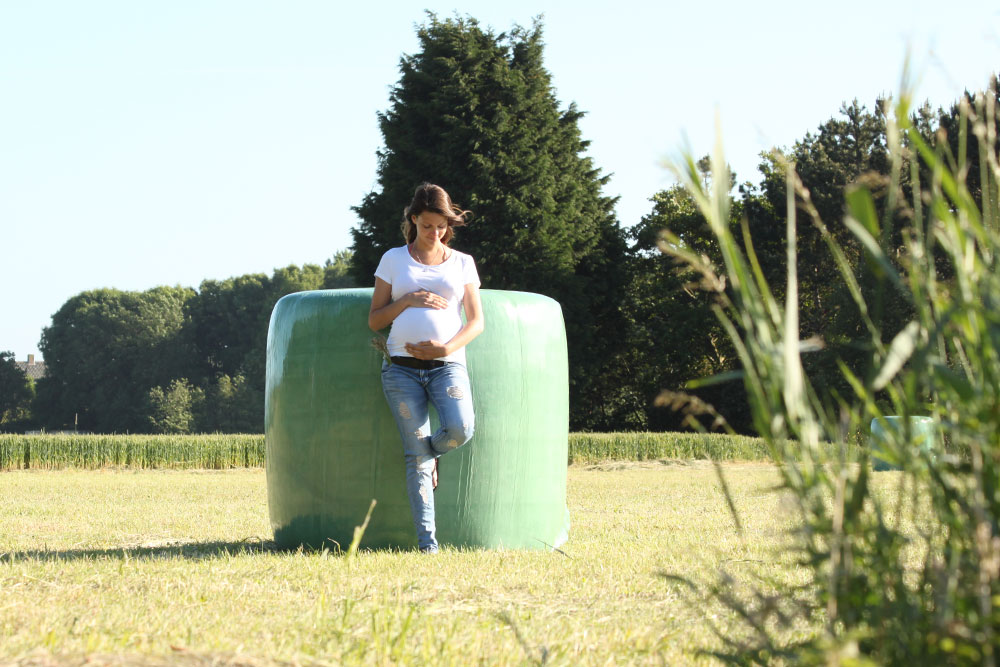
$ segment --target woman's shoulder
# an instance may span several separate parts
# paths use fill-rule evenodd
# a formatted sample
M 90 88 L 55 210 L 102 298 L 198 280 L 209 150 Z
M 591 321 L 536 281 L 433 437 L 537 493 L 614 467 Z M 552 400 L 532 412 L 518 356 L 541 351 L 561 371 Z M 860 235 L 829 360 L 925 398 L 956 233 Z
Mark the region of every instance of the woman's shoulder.
M 474 262 L 474 258 L 469 254 L 452 248 L 456 260 L 463 263 Z
M 405 259 L 409 254 L 406 245 L 403 246 L 391 248 L 383 253 L 382 260 L 392 260 L 397 261 L 400 259 Z
M 453 270 L 460 272 L 463 278 L 466 283 L 474 283 L 479 284 L 478 270 L 474 258 L 469 254 L 461 252 L 456 250 L 454 257 Z
M 392 248 L 384 252 L 375 271 L 375 276 L 385 281 L 390 283 L 394 282 L 394 277 L 405 265 L 408 253 L 405 245 L 399 248 Z

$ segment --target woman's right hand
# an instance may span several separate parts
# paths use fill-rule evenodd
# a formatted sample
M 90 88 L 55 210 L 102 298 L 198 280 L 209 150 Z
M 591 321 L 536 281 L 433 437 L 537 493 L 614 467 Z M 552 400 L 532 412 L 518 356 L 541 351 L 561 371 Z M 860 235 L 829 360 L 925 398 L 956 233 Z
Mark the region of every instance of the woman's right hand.
M 400 300 L 405 302 L 408 307 L 443 309 L 448 308 L 448 301 L 443 297 L 432 292 L 424 290 L 420 290 L 406 294 Z

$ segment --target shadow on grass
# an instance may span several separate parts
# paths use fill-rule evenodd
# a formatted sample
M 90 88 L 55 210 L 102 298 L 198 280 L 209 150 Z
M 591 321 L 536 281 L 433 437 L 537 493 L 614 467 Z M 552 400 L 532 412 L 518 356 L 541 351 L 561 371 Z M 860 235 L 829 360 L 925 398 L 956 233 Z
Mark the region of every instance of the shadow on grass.
M 0 552 L 0 562 L 15 562 L 21 560 L 116 560 L 181 558 L 195 560 L 241 555 L 253 555 L 269 553 L 286 553 L 299 551 L 295 548 L 283 548 L 271 541 L 252 539 L 237 541 L 219 541 L 201 542 L 178 540 L 164 540 L 134 545 L 100 549 L 49 549 Z
M 319 555 L 325 553 L 337 558 L 344 558 L 349 555 L 335 543 L 326 548 L 315 548 L 306 544 L 284 547 L 272 541 L 249 538 L 241 541 L 221 541 L 201 542 L 182 540 L 167 540 L 99 549 L 47 549 L 0 551 L 0 563 L 10 563 L 22 560 L 62 561 L 81 560 L 144 560 L 178 558 L 194 560 L 275 553 L 301 553 L 309 555 Z M 385 548 L 360 548 L 359 553 L 387 552 L 398 553 L 415 552 L 415 549 Z

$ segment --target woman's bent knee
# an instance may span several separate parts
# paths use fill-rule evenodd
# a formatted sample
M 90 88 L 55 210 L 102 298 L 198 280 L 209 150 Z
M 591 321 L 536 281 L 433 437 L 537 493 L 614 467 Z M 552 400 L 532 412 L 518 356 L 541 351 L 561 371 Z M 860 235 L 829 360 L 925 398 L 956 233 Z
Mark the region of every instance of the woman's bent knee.
M 474 433 L 474 425 L 470 422 L 458 424 L 448 424 L 443 427 L 438 447 L 435 448 L 442 453 L 456 449 L 467 443 L 472 437 Z

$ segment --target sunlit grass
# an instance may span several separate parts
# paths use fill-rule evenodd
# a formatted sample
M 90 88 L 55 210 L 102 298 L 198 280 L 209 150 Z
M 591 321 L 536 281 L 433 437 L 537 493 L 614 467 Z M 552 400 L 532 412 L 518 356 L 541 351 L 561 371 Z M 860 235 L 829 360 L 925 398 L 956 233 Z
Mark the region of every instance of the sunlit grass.
M 717 645 L 712 624 L 726 632 L 738 626 L 737 619 L 719 603 L 692 604 L 687 589 L 661 575 L 680 572 L 706 583 L 720 568 L 746 584 L 758 574 L 800 584 L 805 574 L 776 549 L 793 520 L 770 489 L 778 478 L 773 467 L 760 464 L 726 464 L 727 479 L 744 524 L 744 536 L 738 535 L 711 464 L 616 463 L 570 467 L 567 499 L 573 523 L 569 541 L 559 552 L 463 551 L 446 547 L 435 559 L 413 552 L 361 552 L 353 560 L 334 554 L 275 550 L 269 541 L 264 471 L 17 471 L 0 475 L 0 656 L 17 661 L 35 657 L 66 664 L 85 656 L 118 656 L 128 661 L 173 659 L 184 656 L 200 662 L 218 659 L 336 663 L 550 664 L 677 664 L 701 661 L 692 651 Z

